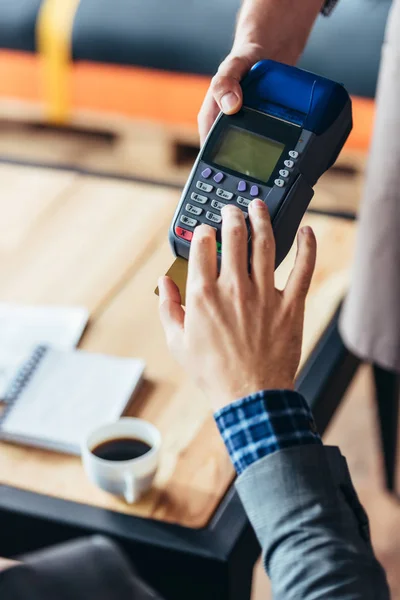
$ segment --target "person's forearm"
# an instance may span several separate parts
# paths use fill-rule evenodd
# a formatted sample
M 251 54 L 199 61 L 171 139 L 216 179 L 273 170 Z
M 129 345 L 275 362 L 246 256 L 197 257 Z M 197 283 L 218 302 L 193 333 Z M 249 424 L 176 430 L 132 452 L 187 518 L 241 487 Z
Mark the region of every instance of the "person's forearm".
M 288 448 L 269 455 L 249 466 L 239 478 L 236 485 L 246 512 L 263 549 L 263 562 L 271 581 L 274 600 L 324 598 L 343 600 L 389 600 L 390 596 L 384 571 L 374 555 L 370 540 L 368 518 L 360 503 L 351 481 L 346 462 L 337 448 L 314 444 Z
M 269 58 L 290 64 L 294 64 L 302 52 L 313 24 L 323 4 L 323 0 L 244 0 L 238 19 L 237 27 L 232 55 L 248 44 L 260 46 L 262 58 Z

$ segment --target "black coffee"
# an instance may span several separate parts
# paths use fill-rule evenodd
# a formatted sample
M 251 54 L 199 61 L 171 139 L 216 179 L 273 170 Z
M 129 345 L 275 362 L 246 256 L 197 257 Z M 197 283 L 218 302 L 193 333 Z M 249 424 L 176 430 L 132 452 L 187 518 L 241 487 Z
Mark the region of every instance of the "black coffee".
M 151 446 L 144 441 L 134 438 L 115 438 L 101 443 L 91 450 L 94 455 L 102 459 L 112 461 L 125 461 L 139 458 L 151 450 Z

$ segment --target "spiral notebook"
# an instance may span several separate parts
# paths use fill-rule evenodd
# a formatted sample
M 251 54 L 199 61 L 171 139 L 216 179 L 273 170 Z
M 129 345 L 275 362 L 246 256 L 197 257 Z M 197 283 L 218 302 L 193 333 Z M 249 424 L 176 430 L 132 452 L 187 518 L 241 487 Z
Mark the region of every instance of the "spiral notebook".
M 0 398 L 3 398 L 20 365 L 29 357 L 37 345 L 46 345 L 66 350 L 72 350 L 78 344 L 87 324 L 89 316 L 88 309 L 80 306 L 24 305 L 0 302 Z
M 16 375 L 5 396 L 3 404 L 3 411 L 0 417 L 0 439 L 52 450 L 79 455 L 81 442 L 90 432 L 102 424 L 116 420 L 121 416 L 130 402 L 142 379 L 144 368 L 144 362 L 140 360 L 95 354 L 80 350 L 74 351 L 65 351 L 43 346 L 38 346 Z

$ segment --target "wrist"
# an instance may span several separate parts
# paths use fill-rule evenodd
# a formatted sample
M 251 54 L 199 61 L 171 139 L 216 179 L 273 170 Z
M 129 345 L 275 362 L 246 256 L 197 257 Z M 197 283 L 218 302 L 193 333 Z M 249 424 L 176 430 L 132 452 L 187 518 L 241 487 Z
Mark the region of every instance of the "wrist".
M 223 390 L 213 391 L 212 398 L 213 409 L 216 411 L 220 410 L 232 404 L 237 401 L 254 395 L 260 392 L 268 392 L 280 390 L 294 391 L 294 381 L 289 378 L 274 378 L 264 382 L 254 383 L 249 383 Z
M 302 52 L 313 24 L 323 5 L 325 0 L 309 0 L 303 3 L 296 0 L 244 0 L 239 16 L 233 48 L 237 53 L 250 46 L 259 48 L 260 59 L 270 59 L 290 64 L 295 64 Z
M 268 49 L 266 44 L 259 40 L 257 40 L 252 37 L 240 37 L 236 36 L 230 53 L 228 57 L 240 56 L 247 59 L 252 67 L 257 61 L 268 58 Z
M 266 59 L 270 59 L 287 64 L 294 65 L 299 58 L 304 47 L 304 44 L 295 38 L 289 42 L 281 43 L 283 40 L 270 38 L 267 42 L 265 32 L 261 37 L 254 34 L 252 36 L 242 35 L 238 36 L 235 40 L 229 57 L 237 56 L 246 58 L 249 63 L 249 69 L 258 61 Z

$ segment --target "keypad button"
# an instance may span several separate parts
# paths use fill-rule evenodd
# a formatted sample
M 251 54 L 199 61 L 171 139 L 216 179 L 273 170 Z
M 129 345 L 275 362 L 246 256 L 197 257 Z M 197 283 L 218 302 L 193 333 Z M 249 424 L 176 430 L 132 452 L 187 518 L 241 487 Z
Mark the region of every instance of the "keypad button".
M 216 223 L 221 223 L 222 221 L 222 216 L 220 215 L 218 215 L 210 211 L 209 210 L 206 214 L 206 218 L 210 221 Z
M 215 209 L 221 211 L 224 206 L 227 206 L 224 203 L 214 200 L 211 201 L 211 206 Z
M 282 169 L 279 171 L 279 175 L 284 178 L 288 178 L 290 174 L 290 172 L 286 169 Z
M 224 177 L 225 177 L 223 173 L 219 172 L 213 178 L 215 182 L 220 183 L 223 181 Z
M 222 252 L 222 246 L 221 242 L 216 242 L 217 248 L 217 252 L 220 253 Z
M 185 229 L 178 226 L 175 227 L 175 232 L 177 236 L 185 240 L 190 242 L 192 240 L 193 236 L 193 232 L 191 231 L 185 230 Z
M 205 192 L 209 193 L 213 190 L 213 186 L 209 184 L 204 183 L 204 182 L 199 181 L 196 183 L 196 187 L 201 190 Z
M 201 174 L 203 178 L 209 178 L 211 176 L 212 172 L 211 168 L 208 168 L 208 167 L 204 169 Z
M 279 178 L 280 179 L 275 179 L 274 184 L 278 187 L 282 187 L 280 188 L 284 187 L 285 183 L 285 181 L 284 180 Z
M 181 215 L 180 219 L 180 223 L 181 222 L 186 225 L 191 227 L 195 227 L 196 226 L 198 222 L 196 219 L 189 217 L 185 215 Z
M 216 195 L 221 198 L 226 200 L 230 200 L 233 198 L 234 194 L 225 190 L 221 189 L 223 188 L 218 188 L 216 192 Z
M 294 161 L 292 160 L 286 160 L 285 159 L 284 164 L 288 169 L 292 169 L 294 166 Z
M 239 192 L 243 192 L 246 191 L 247 187 L 247 186 L 246 182 L 242 180 L 238 182 L 237 189 Z
M 201 215 L 201 214 L 203 211 L 203 209 L 199 207 L 188 204 L 190 203 L 186 204 L 186 211 L 197 216 Z
M 252 187 L 251 185 L 250 194 L 251 196 L 255 197 L 259 195 L 259 189 L 257 185 L 253 185 Z
M 294 159 L 294 160 L 298 158 L 299 157 L 299 153 L 296 151 L 292 151 L 294 150 L 290 151 L 289 150 L 289 154 L 290 158 Z
M 192 200 L 200 204 L 204 204 L 207 203 L 208 199 L 208 197 L 193 192 L 191 195 L 191 200 Z
M 238 204 L 245 207 L 248 207 L 251 201 L 250 199 L 245 198 L 241 196 L 238 196 L 237 201 Z

